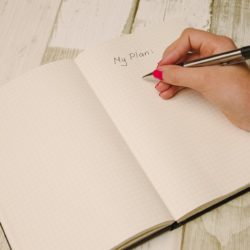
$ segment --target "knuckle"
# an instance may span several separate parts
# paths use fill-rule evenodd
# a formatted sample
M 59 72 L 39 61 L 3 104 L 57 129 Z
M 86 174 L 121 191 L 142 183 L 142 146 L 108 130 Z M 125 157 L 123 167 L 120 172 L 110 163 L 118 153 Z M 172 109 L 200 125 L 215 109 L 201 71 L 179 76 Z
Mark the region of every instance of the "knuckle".
M 220 36 L 220 41 L 224 48 L 227 48 L 231 49 L 232 47 L 232 49 L 236 48 L 236 46 L 234 42 L 230 37 L 224 36 Z
M 189 28 L 185 28 L 182 33 L 183 36 L 187 35 L 193 32 L 194 30 L 195 32 L 195 29 L 191 27 L 187 27 Z

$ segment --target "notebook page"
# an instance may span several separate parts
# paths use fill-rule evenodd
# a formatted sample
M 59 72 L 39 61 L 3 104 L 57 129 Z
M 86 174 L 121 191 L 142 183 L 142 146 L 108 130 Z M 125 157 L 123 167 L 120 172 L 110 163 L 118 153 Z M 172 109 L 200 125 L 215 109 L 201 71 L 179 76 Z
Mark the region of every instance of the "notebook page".
M 172 220 L 167 210 L 109 118 L 91 90 L 86 83 L 78 68 L 70 61 L 61 61 L 37 69 L 5 85 L 0 88 L 0 132 L 1 136 L 0 145 L 0 219 L 13 249 L 24 250 L 59 250 L 82 249 L 105 250 L 110 249 L 130 237 L 148 228 L 168 220 Z
M 83 52 L 76 60 L 79 67 L 90 83 L 92 88 L 107 111 L 149 178 L 159 193 L 162 199 L 170 210 L 176 220 L 187 213 L 209 201 L 230 193 L 250 183 L 250 134 L 236 128 L 227 121 L 224 116 L 200 96 L 189 90 L 183 91 L 171 100 L 164 101 L 159 98 L 154 87 L 155 82 L 143 81 L 142 76 L 154 70 L 166 46 L 176 39 L 184 27 L 176 21 L 168 23 L 162 27 L 158 26 L 153 30 L 143 32 L 130 36 L 119 38 L 94 49 Z

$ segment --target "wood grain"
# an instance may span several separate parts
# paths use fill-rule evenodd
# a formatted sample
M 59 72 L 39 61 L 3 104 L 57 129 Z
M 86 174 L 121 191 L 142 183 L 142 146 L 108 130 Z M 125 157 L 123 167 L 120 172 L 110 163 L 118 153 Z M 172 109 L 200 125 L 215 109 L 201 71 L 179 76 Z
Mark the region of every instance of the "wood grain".
M 233 250 L 235 249 L 240 250 L 246 250 L 250 249 L 250 192 L 244 195 L 206 214 L 185 226 L 185 232 L 183 241 L 183 245 L 182 249 L 185 250 L 191 249 L 194 250 L 202 249 L 207 250 L 218 250 L 222 249 Z
M 182 229 L 180 228 L 173 231 L 170 231 L 163 234 L 133 249 L 134 250 L 180 250 L 182 240 Z
M 41 63 L 44 64 L 55 61 L 65 59 L 72 59 L 76 57 L 82 50 L 78 49 L 63 48 L 59 47 L 48 47 L 45 51 L 43 58 Z
M 94 46 L 121 34 L 129 15 L 133 0 L 129 0 L 125 1 L 121 0 L 108 0 L 104 1 L 96 0 L 90 0 L 86 1 L 78 0 L 73 0 L 69 1 L 64 1 L 62 6 L 50 41 L 47 47 L 54 47 L 71 48 L 84 49 L 90 46 Z
M 250 45 L 250 0 L 239 0 L 235 1 L 221 0 L 214 0 L 213 7 L 213 12 L 211 26 L 211 31 L 215 33 L 228 36 L 232 38 L 238 46 Z
M 2 0 L 0 3 L 0 60 L 0 84 L 5 82 L 16 76 L 21 74 L 26 71 L 39 65 L 43 56 L 57 13 L 61 0 L 45 0 L 41 1 L 33 0 Z
M 132 0 L 122 1 L 124 0 L 105 0 L 107 1 L 91 0 L 84 1 L 80 0 L 72 0 L 70 1 L 64 1 L 63 3 L 47 49 L 43 58 L 42 63 L 46 63 L 58 59 L 57 56 L 61 59 L 66 58 L 71 58 L 77 55 L 79 51 L 84 49 L 90 46 L 94 46 L 100 43 L 120 35 L 123 31 L 126 26 L 127 20 L 129 19 L 130 13 L 132 14 L 136 7 L 136 3 Z M 62 51 L 59 51 L 61 47 Z
M 193 27 L 200 28 L 207 30 L 210 26 L 210 11 L 212 0 L 202 0 L 204 1 L 196 0 L 191 0 L 187 1 L 183 0 L 141 0 L 138 9 L 137 14 L 133 26 L 133 30 L 141 29 L 142 28 L 147 27 L 153 24 L 154 25 L 159 23 L 166 22 L 170 19 L 175 18 L 181 19 L 189 25 Z

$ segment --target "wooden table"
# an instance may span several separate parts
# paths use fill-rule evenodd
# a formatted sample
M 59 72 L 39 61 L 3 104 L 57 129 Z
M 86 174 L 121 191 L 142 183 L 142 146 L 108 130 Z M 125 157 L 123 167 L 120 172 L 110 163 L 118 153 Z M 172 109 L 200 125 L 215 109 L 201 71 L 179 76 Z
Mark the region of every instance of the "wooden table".
M 82 50 L 88 47 L 119 35 L 132 32 L 150 25 L 165 22 L 172 17 L 181 17 L 191 26 L 208 30 L 220 34 L 227 35 L 233 38 L 238 46 L 250 44 L 250 0 L 113 0 L 34 0 L 0 0 L 0 83 L 2 84 L 26 71 L 39 65 L 63 58 L 73 58 Z M 250 249 L 250 194 L 248 193 L 187 224 L 177 231 L 171 233 L 167 233 L 136 248 L 138 250 L 159 250 L 170 249 L 215 250 Z M 0 232 L 0 250 L 5 250 L 9 248 L 2 232 Z

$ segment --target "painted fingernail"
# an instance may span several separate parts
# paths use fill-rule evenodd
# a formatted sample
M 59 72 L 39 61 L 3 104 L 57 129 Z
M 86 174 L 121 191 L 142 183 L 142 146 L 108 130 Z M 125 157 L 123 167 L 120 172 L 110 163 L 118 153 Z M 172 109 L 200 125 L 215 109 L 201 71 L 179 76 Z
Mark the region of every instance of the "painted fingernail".
M 158 70 L 154 70 L 153 75 L 154 77 L 160 80 L 164 79 L 163 78 L 162 73 L 162 71 Z

